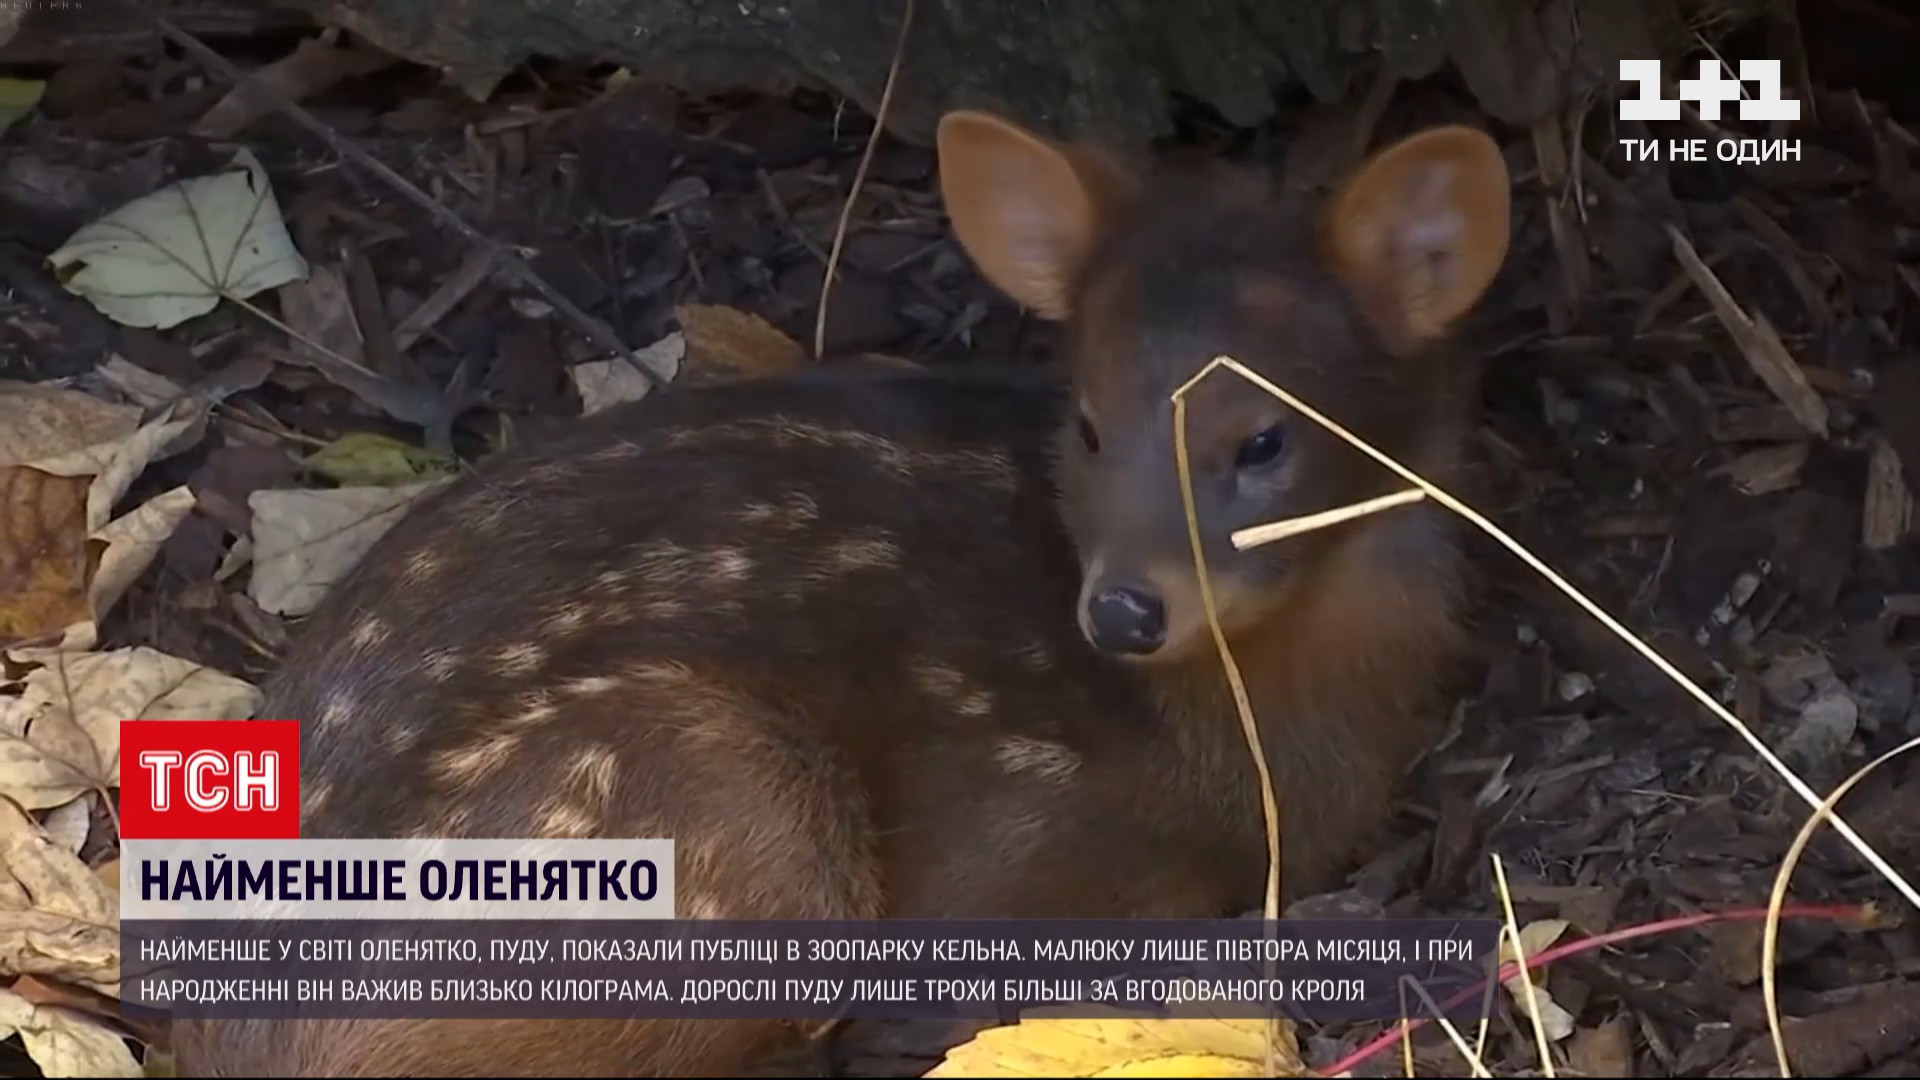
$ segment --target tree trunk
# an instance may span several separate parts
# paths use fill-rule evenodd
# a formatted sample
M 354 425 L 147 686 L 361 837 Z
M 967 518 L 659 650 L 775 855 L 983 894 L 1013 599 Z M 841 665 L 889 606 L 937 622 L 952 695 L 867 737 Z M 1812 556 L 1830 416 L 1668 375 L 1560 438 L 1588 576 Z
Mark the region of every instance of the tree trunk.
M 1772 0 L 918 0 L 888 124 L 903 139 L 925 143 L 939 114 L 954 107 L 990 107 L 1056 133 L 1131 140 L 1167 133 L 1176 93 L 1210 105 L 1232 124 L 1255 125 L 1274 113 L 1277 93 L 1301 86 L 1323 101 L 1341 98 L 1374 57 L 1396 76 L 1418 79 L 1452 62 L 1485 111 L 1503 121 L 1528 124 L 1591 92 L 1614 88 L 1620 58 L 1670 57 L 1685 43 L 1691 24 L 1728 25 L 1771 5 Z M 874 112 L 892 59 L 907 0 L 290 0 L 406 59 L 441 67 L 477 96 L 528 57 L 619 62 L 640 76 L 694 91 L 797 83 L 828 87 Z M 66 8 L 97 22 L 113 4 L 57 5 L 29 17 L 14 44 L 0 48 L 0 63 L 27 56 L 57 35 Z M 235 5 L 236 0 L 172 0 L 159 6 L 178 10 Z

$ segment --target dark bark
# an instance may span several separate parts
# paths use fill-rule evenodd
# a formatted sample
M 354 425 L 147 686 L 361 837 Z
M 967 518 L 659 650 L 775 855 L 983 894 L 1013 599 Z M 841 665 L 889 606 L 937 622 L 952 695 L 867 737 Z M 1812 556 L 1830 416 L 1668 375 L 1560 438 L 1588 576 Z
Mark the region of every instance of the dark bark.
M 1274 112 L 1276 92 L 1301 85 L 1323 100 L 1340 98 L 1375 57 L 1400 76 L 1417 79 L 1453 62 L 1485 111 L 1504 122 L 1529 123 L 1587 94 L 1614 87 L 1619 58 L 1671 56 L 1709 5 L 1715 14 L 1758 11 L 1771 0 L 916 0 L 918 6 L 889 120 L 897 135 L 924 142 L 940 112 L 956 107 L 991 107 L 1057 133 L 1128 139 L 1166 133 L 1175 91 L 1207 103 L 1234 124 L 1256 124 Z M 528 56 L 620 62 L 641 76 L 693 91 L 794 82 L 826 86 L 871 111 L 876 107 L 898 35 L 905 0 L 292 0 L 408 59 L 440 66 L 478 95 Z M 52 31 L 29 20 L 20 40 L 0 51 L 0 62 Z M 174 0 L 183 7 L 234 6 L 237 0 Z

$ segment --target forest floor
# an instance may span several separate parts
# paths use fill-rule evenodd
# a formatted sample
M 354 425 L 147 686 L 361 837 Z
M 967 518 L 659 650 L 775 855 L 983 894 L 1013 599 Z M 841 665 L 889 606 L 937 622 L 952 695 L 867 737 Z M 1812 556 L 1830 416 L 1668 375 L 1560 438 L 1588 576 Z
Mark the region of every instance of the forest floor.
M 0 395 L 14 432 L 0 432 L 0 570 L 24 584 L 0 601 L 0 641 L 29 659 L 76 619 L 98 621 L 86 648 L 122 659 L 98 693 L 136 696 L 179 663 L 258 685 L 317 594 L 368 538 L 345 527 L 405 502 L 361 497 L 369 487 L 408 493 L 501 445 L 645 386 L 563 308 L 569 303 L 689 380 L 810 366 L 825 268 L 872 122 L 854 107 L 807 96 L 694 100 L 598 69 L 531 69 L 476 104 L 422 70 L 344 48 L 274 38 L 229 51 L 243 67 L 269 63 L 333 139 L 239 98 L 178 53 L 85 58 L 45 73 L 44 96 L 0 135 L 0 380 L 70 385 L 101 404 Z M 1605 108 L 1502 135 L 1516 184 L 1513 252 L 1462 341 L 1487 359 L 1480 445 L 1491 482 L 1480 509 L 1719 700 L 1819 795 L 1920 732 L 1914 680 L 1920 592 L 1910 481 L 1920 469 L 1920 140 L 1871 100 L 1823 85 L 1797 162 L 1627 161 Z M 1489 852 L 1499 852 L 1521 925 L 1564 920 L 1563 942 L 1701 913 L 1713 918 L 1556 959 L 1542 985 L 1565 1016 L 1552 1044 L 1560 1071 L 1599 1075 L 1776 1075 L 1761 988 L 1761 912 L 1809 806 L 1743 738 L 1510 553 L 1482 540 L 1475 646 L 1455 698 L 1451 735 L 1408 786 L 1398 842 L 1356 874 L 1350 899 L 1398 916 L 1500 914 Z M 240 145 L 258 157 L 310 276 L 252 297 L 287 326 L 357 362 L 342 366 L 232 302 L 160 331 L 124 325 L 60 286 L 43 261 L 83 226 L 174 181 L 224 169 Z M 983 282 L 945 227 L 930 151 L 882 138 L 854 202 L 823 336 L 828 357 L 875 353 L 923 364 L 965 364 L 978 355 L 1050 362 L 1054 335 Z M 1905 900 L 1832 830 L 1821 829 L 1794 873 L 1779 940 L 1780 1002 L 1799 1075 L 1920 1076 L 1920 944 Z M 213 403 L 109 501 L 143 509 L 145 537 L 106 557 L 83 492 L 26 477 L 26 467 L 86 445 L 126 445 L 183 390 Z M 1310 189 L 1339 173 L 1341 139 L 1312 139 L 1331 107 L 1305 104 L 1268 132 L 1192 129 L 1186 152 L 1235 158 Z M 1840 807 L 1855 829 L 1897 869 L 1920 868 L 1920 779 L 1902 759 L 1874 772 Z M 23 804 L 84 866 L 110 867 L 117 848 L 104 764 L 95 778 Z M 934 1064 L 951 1033 L 855 1025 L 837 1053 L 845 1075 L 913 1075 Z M 529 286 L 342 148 L 358 147 L 491 241 L 523 253 L 551 294 Z M 1442 118 L 1476 121 L 1469 103 L 1440 82 L 1402 87 L 1378 123 L 1374 143 Z M 1493 1075 L 1537 1074 L 1539 1055 L 1523 1014 L 1504 996 L 1485 1057 Z M 43 967 L 13 988 L 30 1002 L 79 1008 L 113 1024 L 114 1004 Z M 1311 1065 L 1340 1061 L 1385 1029 L 1377 1024 L 1302 1031 Z M 1425 1074 L 1464 1075 L 1452 1048 L 1430 1028 L 1417 1039 Z M 103 609 L 88 582 L 103 564 L 138 568 Z M 117 771 L 117 734 L 69 709 Z M 1363 1076 L 1399 1071 L 1390 1046 L 1354 1067 Z M 0 692 L 31 693 L 24 666 L 8 664 Z M 1849 920 L 1846 906 L 1870 903 L 1879 922 Z

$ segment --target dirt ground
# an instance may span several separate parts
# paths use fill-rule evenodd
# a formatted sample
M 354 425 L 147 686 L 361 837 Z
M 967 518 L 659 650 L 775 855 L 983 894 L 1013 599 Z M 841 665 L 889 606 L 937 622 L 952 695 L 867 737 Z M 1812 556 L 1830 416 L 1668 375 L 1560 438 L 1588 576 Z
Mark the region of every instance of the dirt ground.
M 172 52 L 75 60 L 51 70 L 37 113 L 0 136 L 0 379 L 36 381 L 86 376 L 110 353 L 184 387 L 219 389 L 214 436 L 145 470 L 128 501 L 189 484 L 199 501 L 102 627 L 102 648 L 142 644 L 258 683 L 295 626 L 221 571 L 255 490 L 330 485 L 299 458 L 358 431 L 465 458 L 584 408 L 570 365 L 607 357 L 553 297 L 525 285 L 340 146 L 358 147 L 493 241 L 521 251 L 542 281 L 636 350 L 681 334 L 684 380 L 810 364 L 825 264 L 872 122 L 856 108 L 805 95 L 696 101 L 597 69 L 531 69 L 477 105 L 418 69 L 329 53 L 289 80 L 333 144 L 285 116 L 225 103 L 226 83 Z M 1920 129 L 1850 85 L 1819 80 L 1799 162 L 1627 162 L 1608 102 L 1503 137 L 1515 179 L 1516 232 L 1508 265 L 1464 337 L 1488 359 L 1481 444 L 1492 483 L 1480 509 L 1729 708 L 1819 795 L 1920 733 L 1914 682 L 1920 579 L 1911 487 L 1920 456 Z M 1452 734 L 1409 785 L 1400 842 L 1357 874 L 1349 901 L 1398 915 L 1499 914 L 1489 852 L 1500 854 L 1520 923 L 1565 919 L 1568 940 L 1693 916 L 1699 920 L 1555 960 L 1543 984 L 1573 1026 L 1553 1047 L 1563 1075 L 1776 1075 L 1761 996 L 1759 915 L 1809 807 L 1749 743 L 1506 550 L 1482 540 L 1476 651 L 1462 670 Z M 259 156 L 299 249 L 335 284 L 279 316 L 313 335 L 339 337 L 339 310 L 358 312 L 360 376 L 299 362 L 286 334 L 231 304 L 164 332 L 121 326 L 58 286 L 41 261 L 82 225 L 169 182 L 224 166 L 237 142 Z M 1920 945 L 1906 900 L 1830 829 L 1820 831 L 1794 873 L 1779 939 L 1780 1002 L 1798 1075 L 1920 1076 Z M 928 150 L 881 140 L 855 201 L 825 325 L 825 351 L 959 365 L 984 354 L 1049 360 L 1052 334 L 985 285 L 945 229 Z M 1194 118 L 1185 148 L 1272 168 L 1287 184 L 1318 185 L 1341 167 L 1341 112 L 1304 104 L 1270 131 L 1230 131 Z M 1898 758 L 1859 785 L 1840 807 L 1859 834 L 1903 873 L 1920 865 L 1920 779 Z M 846 1075 L 901 1075 L 933 1064 L 940 1034 L 901 1027 L 847 1038 L 838 1057 Z M 1399 88 L 1375 138 L 1474 112 L 1457 89 L 1442 81 Z M 1494 1076 L 1540 1074 L 1532 1031 L 1506 998 L 1485 1055 Z M 1383 1030 L 1379 1025 L 1301 1033 L 1313 1065 L 1344 1060 Z M 1465 1067 L 1435 1031 L 1419 1033 L 1425 1074 L 1464 1075 Z M 221 47 L 244 67 L 289 55 L 297 38 Z M 114 840 L 98 812 L 81 857 L 110 859 Z M 1352 1067 L 1362 1075 L 1395 1075 L 1399 1053 L 1391 1046 Z

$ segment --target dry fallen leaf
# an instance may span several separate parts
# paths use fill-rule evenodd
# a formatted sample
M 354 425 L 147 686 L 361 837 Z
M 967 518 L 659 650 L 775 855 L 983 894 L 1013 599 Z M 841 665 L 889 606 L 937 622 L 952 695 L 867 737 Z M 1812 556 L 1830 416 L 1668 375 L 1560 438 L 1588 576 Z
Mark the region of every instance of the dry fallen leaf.
M 85 477 L 56 477 L 29 467 L 0 467 L 0 643 L 38 638 L 59 633 L 71 624 L 88 618 L 87 586 L 94 556 L 87 543 L 86 492 L 91 480 Z
M 241 300 L 306 276 L 309 268 L 289 237 L 265 170 L 249 151 L 242 149 L 229 167 L 215 174 L 180 181 L 134 201 L 79 230 L 46 259 L 63 286 L 86 299 L 107 316 L 122 324 L 164 330 L 212 310 L 223 296 Z
M 135 364 L 114 353 L 94 369 L 94 374 L 102 382 L 144 409 L 156 408 L 169 403 L 185 394 L 185 390 L 177 383 L 167 377 Z
M 253 558 L 249 597 L 264 610 L 278 615 L 302 615 L 310 612 L 331 585 L 352 568 L 375 541 L 402 518 L 414 501 L 450 481 L 437 480 L 403 486 L 338 488 L 330 490 L 261 490 L 251 494 Z
M 138 424 L 138 410 L 107 404 L 78 391 L 48 386 L 25 388 L 0 383 L 0 540 L 0 586 L 0 640 L 58 635 L 63 648 L 90 649 L 97 639 L 97 624 L 148 565 L 195 502 L 185 486 L 161 494 L 117 520 L 108 516 L 150 462 L 185 448 L 202 435 L 207 412 L 203 401 L 179 398 L 148 423 Z
M 66 648 L 92 648 L 97 640 L 96 623 L 117 603 L 133 582 L 143 573 L 194 507 L 196 500 L 190 487 L 182 485 L 158 495 L 94 531 L 89 541 L 106 544 L 87 592 L 92 618 L 87 626 L 70 629 Z
M 0 699 L 0 792 L 31 811 L 58 806 L 87 791 L 119 787 L 119 726 L 124 719 L 249 719 L 260 702 L 260 691 L 248 683 L 203 666 L 149 648 L 135 647 L 103 653 L 82 653 L 35 649 L 14 650 L 13 660 L 42 665 L 27 674 L 21 696 Z
M 753 376 L 775 375 L 794 370 L 806 364 L 806 354 L 802 346 L 757 315 L 722 305 L 687 304 L 678 306 L 676 313 L 685 341 L 686 363 L 704 370 L 718 368 L 734 374 Z
M 92 811 L 95 797 L 93 793 L 86 793 L 71 801 L 48 810 L 41 817 L 41 826 L 48 836 L 67 850 L 78 855 L 83 847 L 91 831 Z
M 90 448 L 118 444 L 140 426 L 140 409 L 134 406 L 111 404 L 83 392 L 46 383 L 0 382 L 0 465 L 36 465 Z
M 27 1052 L 46 1077 L 143 1077 L 141 1067 L 120 1035 L 82 1013 L 55 1006 L 38 1006 L 11 990 L 0 990 L 0 1032 L 18 1033 Z
M 120 973 L 118 896 L 76 857 L 49 838 L 19 807 L 0 799 L 0 970 L 47 977 L 84 986 L 118 997 Z
M 53 1005 L 105 1016 L 120 1017 L 120 1002 L 97 992 L 60 981 L 29 975 L 21 975 L 13 980 L 11 990 L 35 1006 Z
M 568 374 L 582 400 L 582 415 L 590 415 L 613 405 L 642 398 L 654 388 L 651 377 L 623 356 L 610 359 L 584 362 L 569 367 Z M 688 349 L 684 333 L 674 332 L 635 354 L 643 362 L 656 361 L 676 377 Z
M 1537 1002 L 1541 1021 L 1550 1041 L 1560 1041 L 1573 1032 L 1574 1018 L 1553 1000 L 1544 983 L 1543 974 L 1538 970 L 1516 974 L 1502 983 L 1524 1014 L 1528 1011 L 1529 996 Z M 1521 944 L 1529 961 L 1552 946 L 1566 930 L 1569 924 L 1564 919 L 1546 919 L 1531 923 L 1520 929 Z M 1500 964 L 1514 963 L 1519 959 L 1511 942 L 1502 936 Z M 1530 996 L 1526 984 L 1528 980 L 1532 982 L 1533 990 Z
M 1634 1064 L 1631 1041 L 1626 1025 L 1620 1018 L 1613 1018 L 1593 1028 L 1583 1028 L 1576 1032 L 1568 1046 L 1569 1062 L 1585 1076 L 1627 1078 L 1634 1077 Z
M 1255 1019 L 1144 1017 L 1107 1009 L 1103 1018 L 1073 1019 L 1050 1015 L 1058 1010 L 1034 1010 L 1016 1024 L 985 1029 L 969 1041 L 952 1049 L 926 1077 L 1266 1077 L 1267 1021 Z M 1279 1076 L 1307 1076 L 1289 1025 L 1283 1022 L 1276 1055 Z
M 328 371 L 325 362 L 343 360 L 358 364 L 364 357 L 364 341 L 344 273 L 335 265 L 312 266 L 308 277 L 282 285 L 278 290 L 283 320 L 297 335 L 292 348 L 295 355 Z

